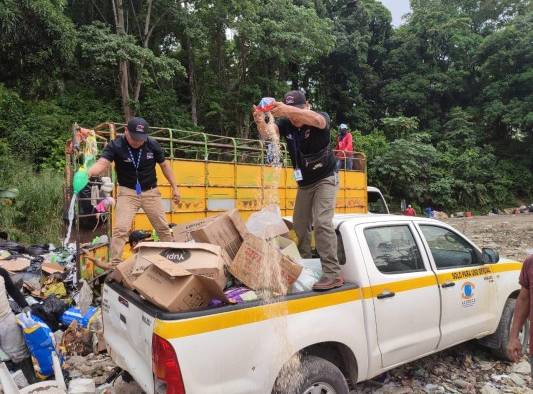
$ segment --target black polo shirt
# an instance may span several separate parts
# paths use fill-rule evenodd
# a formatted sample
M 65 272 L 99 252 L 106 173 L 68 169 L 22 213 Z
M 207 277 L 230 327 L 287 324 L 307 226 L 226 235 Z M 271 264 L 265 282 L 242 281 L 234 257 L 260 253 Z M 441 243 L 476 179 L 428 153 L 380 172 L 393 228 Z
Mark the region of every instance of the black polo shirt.
M 284 137 L 287 143 L 287 147 L 294 168 L 299 168 L 302 173 L 302 181 L 298 181 L 298 186 L 307 186 L 334 174 L 336 162 L 334 155 L 329 148 L 330 142 L 330 119 L 328 114 L 324 112 L 317 112 L 326 119 L 326 125 L 324 129 L 320 129 L 312 126 L 305 125 L 299 128 L 295 127 L 288 119 L 284 118 L 278 119 L 276 122 L 279 128 L 280 136 Z
M 150 137 L 146 141 L 140 149 L 133 149 L 128 143 L 124 136 L 120 136 L 108 143 L 103 150 L 101 157 L 115 162 L 115 169 L 117 176 L 118 184 L 131 189 L 135 189 L 137 178 L 134 164 L 129 153 L 128 146 L 135 161 L 139 160 L 139 154 L 141 154 L 138 170 L 138 176 L 142 191 L 150 190 L 157 186 L 157 180 L 155 167 L 156 163 L 162 164 L 165 160 L 165 156 L 161 147 L 157 141 Z

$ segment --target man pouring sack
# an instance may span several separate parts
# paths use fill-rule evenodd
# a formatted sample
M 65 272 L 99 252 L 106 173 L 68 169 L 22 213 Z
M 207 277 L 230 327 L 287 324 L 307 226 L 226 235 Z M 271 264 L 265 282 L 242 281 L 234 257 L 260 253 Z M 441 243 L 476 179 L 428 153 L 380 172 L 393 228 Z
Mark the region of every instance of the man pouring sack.
M 293 217 L 295 231 L 298 238 L 298 248 L 303 258 L 311 258 L 311 232 L 314 228 L 317 252 L 320 256 L 323 274 L 320 280 L 313 286 L 313 290 L 327 290 L 342 286 L 344 282 L 340 270 L 337 253 L 337 239 L 332 221 L 335 209 L 338 180 L 335 170 L 336 160 L 329 147 L 330 141 L 330 120 L 327 113 L 311 111 L 303 91 L 291 91 L 286 93 L 282 102 L 274 102 L 269 113 L 278 120 L 269 119 L 269 124 L 265 118 L 265 113 L 254 105 L 253 110 L 254 120 L 262 139 L 285 137 L 294 170 L 294 178 L 298 184 L 298 188 Z

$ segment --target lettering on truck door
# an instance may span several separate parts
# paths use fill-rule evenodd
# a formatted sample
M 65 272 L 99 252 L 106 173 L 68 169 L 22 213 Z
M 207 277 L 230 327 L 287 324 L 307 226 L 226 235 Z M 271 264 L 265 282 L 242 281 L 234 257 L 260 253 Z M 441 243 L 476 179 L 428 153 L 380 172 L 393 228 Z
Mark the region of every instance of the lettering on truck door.
M 365 239 L 362 250 L 366 263 L 370 284 L 370 294 L 365 293 L 365 297 L 372 297 L 374 304 L 378 344 L 382 357 L 382 366 L 386 367 L 415 358 L 435 350 L 440 338 L 439 322 L 440 316 L 440 297 L 435 275 L 425 255 L 421 253 L 422 243 L 413 225 L 408 222 L 402 223 L 394 222 L 394 224 L 385 224 L 361 226 L 357 228 L 359 239 Z
M 497 319 L 496 312 L 496 286 L 491 269 L 491 265 L 482 263 L 480 254 L 476 248 L 460 235 L 447 228 L 431 224 L 420 224 L 419 227 L 425 239 L 432 264 L 435 268 L 437 275 L 442 298 L 442 311 L 441 324 L 442 338 L 438 348 L 445 348 L 457 343 L 471 339 L 487 332 Z

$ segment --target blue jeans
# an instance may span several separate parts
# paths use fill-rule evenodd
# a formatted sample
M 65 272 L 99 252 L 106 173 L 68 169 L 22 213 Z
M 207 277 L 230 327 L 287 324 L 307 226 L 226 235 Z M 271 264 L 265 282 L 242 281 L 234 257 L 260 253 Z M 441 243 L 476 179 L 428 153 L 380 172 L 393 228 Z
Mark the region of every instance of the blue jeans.
M 336 170 L 338 171 L 341 169 L 352 170 L 353 163 L 351 158 L 346 158 L 344 159 L 337 159 L 337 161 Z

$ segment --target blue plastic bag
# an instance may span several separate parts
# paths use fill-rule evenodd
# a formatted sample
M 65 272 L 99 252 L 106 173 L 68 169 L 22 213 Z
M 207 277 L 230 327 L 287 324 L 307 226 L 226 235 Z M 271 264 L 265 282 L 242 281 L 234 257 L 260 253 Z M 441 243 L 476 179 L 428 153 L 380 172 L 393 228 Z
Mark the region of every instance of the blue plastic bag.
M 95 314 L 98 308 L 90 306 L 86 313 L 82 316 L 80 309 L 75 307 L 72 307 L 66 310 L 61 317 L 61 321 L 65 326 L 69 326 L 75 319 L 82 328 L 88 328 L 91 319 Z
M 23 328 L 24 339 L 34 361 L 35 367 L 35 371 L 38 377 L 44 379 L 54 374 L 53 368 L 52 353 L 56 351 L 61 365 L 63 360 L 56 346 L 53 334 L 48 325 L 36 316 L 23 314 L 20 314 L 17 318 L 19 324 Z

